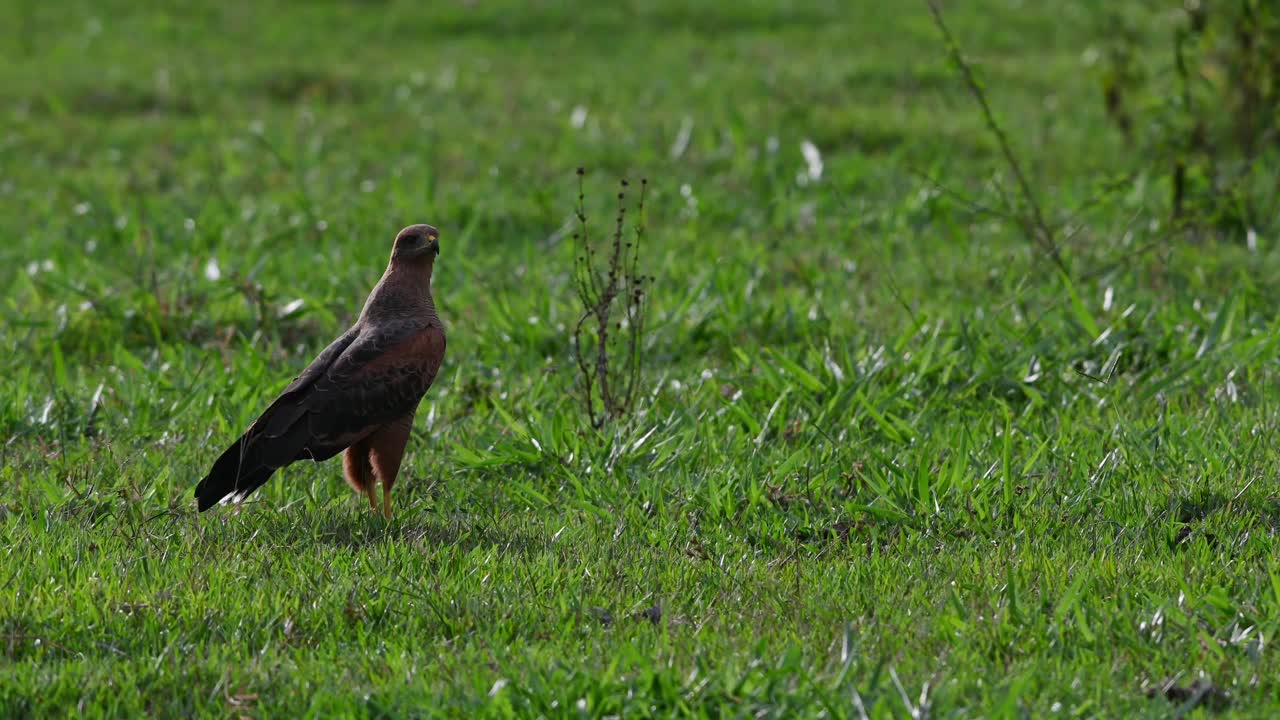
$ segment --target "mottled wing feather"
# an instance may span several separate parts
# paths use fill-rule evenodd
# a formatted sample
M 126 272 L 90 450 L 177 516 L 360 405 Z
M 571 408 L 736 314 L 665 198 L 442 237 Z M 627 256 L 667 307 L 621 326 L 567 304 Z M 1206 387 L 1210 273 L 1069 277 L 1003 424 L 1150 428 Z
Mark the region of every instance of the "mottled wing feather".
M 362 335 L 336 360 L 325 374 L 314 383 L 299 404 L 305 415 L 310 440 L 306 448 L 308 455 L 316 459 L 331 457 L 359 438 L 414 409 L 432 383 L 443 358 L 445 342 L 443 333 L 437 326 L 408 332 Z
M 282 393 L 282 397 L 307 387 L 324 375 L 338 358 L 344 354 L 361 333 L 361 324 L 356 324 L 325 348 L 301 374 L 291 382 Z
M 324 376 L 335 362 L 351 347 L 360 334 L 360 326 L 356 324 L 324 349 L 300 375 L 293 380 L 261 415 L 250 428 L 246 434 L 253 437 L 262 436 L 273 438 L 281 436 L 301 417 L 304 411 L 296 401 L 318 380 Z

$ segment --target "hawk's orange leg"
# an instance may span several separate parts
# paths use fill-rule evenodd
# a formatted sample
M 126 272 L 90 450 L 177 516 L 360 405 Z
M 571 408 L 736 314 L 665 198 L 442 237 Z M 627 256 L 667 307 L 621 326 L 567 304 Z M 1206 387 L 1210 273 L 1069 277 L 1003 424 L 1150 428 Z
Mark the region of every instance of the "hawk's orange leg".
M 368 460 L 373 469 L 373 473 L 382 485 L 382 510 L 384 517 L 389 519 L 392 515 L 391 496 L 393 486 L 396 481 L 412 426 L 414 413 L 410 412 L 371 434 L 366 442 L 368 447 Z M 372 503 L 372 482 L 369 490 Z

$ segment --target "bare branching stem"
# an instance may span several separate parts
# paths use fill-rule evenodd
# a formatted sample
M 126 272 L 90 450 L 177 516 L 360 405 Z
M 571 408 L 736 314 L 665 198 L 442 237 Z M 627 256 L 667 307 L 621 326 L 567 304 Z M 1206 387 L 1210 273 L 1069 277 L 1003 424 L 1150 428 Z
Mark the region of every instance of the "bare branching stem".
M 1046 220 L 1036 197 L 1006 134 L 996 119 L 985 93 L 972 68 L 961 52 L 945 21 L 937 0 L 925 0 L 936 26 L 944 38 L 949 56 L 981 110 L 987 127 L 995 138 L 1006 161 L 1018 184 L 1021 193 L 1030 213 L 1023 223 L 1024 229 L 1043 249 L 1062 272 L 1067 274 L 1067 269 L 1056 242 L 1053 230 Z
M 609 420 L 623 417 L 634 409 L 641 369 L 646 289 L 646 278 L 639 273 L 639 248 L 645 232 L 644 210 L 647 182 L 643 180 L 631 233 L 627 232 L 626 180 L 622 180 L 617 197 L 618 208 L 606 263 L 597 268 L 595 250 L 588 236 L 583 170 L 579 168 L 579 189 L 575 214 L 580 228 L 574 237 L 577 242 L 574 277 L 577 294 L 583 306 L 583 312 L 574 328 L 572 343 L 582 385 L 584 406 L 592 426 L 598 429 Z

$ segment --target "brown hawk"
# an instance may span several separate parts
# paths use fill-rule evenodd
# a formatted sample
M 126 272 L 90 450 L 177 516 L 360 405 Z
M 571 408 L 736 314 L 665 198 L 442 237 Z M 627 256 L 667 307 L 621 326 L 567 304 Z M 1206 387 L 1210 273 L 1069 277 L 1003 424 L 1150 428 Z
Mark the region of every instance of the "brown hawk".
M 382 482 L 382 514 L 391 517 L 391 491 L 397 476 L 418 404 L 435 378 L 445 354 L 446 338 L 431 295 L 432 268 L 440 250 L 438 230 L 428 224 L 407 226 L 396 237 L 388 268 L 369 296 L 356 323 L 318 355 L 233 445 L 224 452 L 194 490 L 200 512 L 223 502 L 239 502 L 265 483 L 277 469 L 304 458 L 320 463 L 345 450 L 343 466 L 345 478 L 352 488 L 368 497 L 371 506 L 376 512 L 375 483 Z

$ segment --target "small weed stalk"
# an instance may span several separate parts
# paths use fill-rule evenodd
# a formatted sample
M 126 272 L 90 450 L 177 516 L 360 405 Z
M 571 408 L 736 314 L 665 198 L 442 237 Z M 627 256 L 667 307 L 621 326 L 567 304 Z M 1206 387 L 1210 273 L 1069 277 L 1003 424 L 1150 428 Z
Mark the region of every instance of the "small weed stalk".
M 622 179 L 617 197 L 617 215 L 604 261 L 600 261 L 590 237 L 585 206 L 584 169 L 578 168 L 577 230 L 573 237 L 576 243 L 574 283 L 584 310 L 574 329 L 572 340 L 582 388 L 582 402 L 593 428 L 600 429 L 609 421 L 625 417 L 634 410 L 642 367 L 647 287 L 653 281 L 639 273 L 639 250 L 645 234 L 644 209 L 647 181 L 642 179 L 634 220 L 629 231 L 626 226 L 628 181 Z
M 926 0 L 927 6 L 944 41 L 948 55 L 982 112 L 985 124 L 995 139 L 1008 166 L 1017 182 L 1027 210 L 1014 215 L 1027 237 L 1040 246 L 1045 253 L 1064 274 L 1070 274 L 1057 244 L 1054 230 L 1049 224 L 1018 158 L 1003 128 L 997 121 L 981 84 L 947 26 L 937 0 Z M 1013 203 L 1007 197 L 1004 202 L 1014 211 Z

